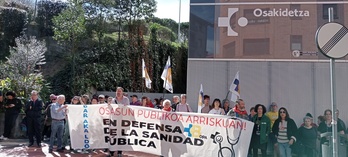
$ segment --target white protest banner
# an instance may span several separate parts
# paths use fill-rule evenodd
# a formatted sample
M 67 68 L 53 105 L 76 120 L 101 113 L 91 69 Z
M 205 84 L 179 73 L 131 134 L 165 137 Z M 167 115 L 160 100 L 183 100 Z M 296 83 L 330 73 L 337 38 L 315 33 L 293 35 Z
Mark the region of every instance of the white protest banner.
M 91 149 L 100 148 L 108 148 L 112 150 L 139 151 L 157 155 L 190 157 L 195 156 L 210 156 L 229 157 L 234 156 L 243 157 L 247 156 L 251 135 L 253 128 L 253 123 L 242 119 L 233 119 L 227 116 L 213 115 L 194 113 L 166 112 L 156 109 L 134 106 L 127 106 L 112 104 L 109 108 L 108 105 L 69 105 L 68 112 L 70 135 L 72 143 L 72 147 L 75 149 L 87 148 Z

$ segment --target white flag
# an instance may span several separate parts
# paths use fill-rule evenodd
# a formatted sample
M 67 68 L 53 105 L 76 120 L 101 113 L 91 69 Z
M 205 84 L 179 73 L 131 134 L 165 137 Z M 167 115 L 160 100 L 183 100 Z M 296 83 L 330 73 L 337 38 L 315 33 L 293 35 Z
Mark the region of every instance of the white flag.
M 161 76 L 161 79 L 165 81 L 164 82 L 163 88 L 164 88 L 170 92 L 173 93 L 172 79 L 171 68 L 170 56 L 168 56 L 168 59 L 164 68 L 164 70 Z
M 232 94 L 231 95 L 231 101 L 236 102 L 240 97 L 240 92 L 239 77 L 239 70 L 236 74 L 234 79 L 230 86 L 229 90 Z
M 142 78 L 146 79 L 145 80 L 145 84 L 147 88 L 151 89 L 151 85 L 152 81 L 151 81 L 146 68 L 144 59 L 142 59 Z
M 203 87 L 201 83 L 199 94 L 198 97 L 198 108 L 197 113 L 201 113 L 201 111 L 203 103 Z

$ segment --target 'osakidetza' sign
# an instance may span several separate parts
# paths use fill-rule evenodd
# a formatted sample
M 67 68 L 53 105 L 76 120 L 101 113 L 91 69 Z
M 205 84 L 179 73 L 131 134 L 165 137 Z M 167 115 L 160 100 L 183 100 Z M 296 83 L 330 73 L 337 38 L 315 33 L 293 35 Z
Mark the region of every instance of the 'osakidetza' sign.
M 320 1 L 283 2 L 283 1 L 278 2 L 258 1 L 257 2 L 247 1 L 243 2 L 239 1 L 226 1 L 207 3 L 200 3 L 199 0 L 194 3 L 191 2 L 191 10 L 190 23 L 194 23 L 190 27 L 190 37 L 189 58 L 216 58 L 249 59 L 324 59 L 325 57 L 318 52 L 315 42 L 315 33 L 317 28 L 328 21 L 328 15 L 327 8 L 334 7 L 334 15 L 335 21 L 340 22 L 348 21 L 348 18 L 346 14 L 348 6 L 348 2 L 344 1 L 332 1 L 328 2 Z

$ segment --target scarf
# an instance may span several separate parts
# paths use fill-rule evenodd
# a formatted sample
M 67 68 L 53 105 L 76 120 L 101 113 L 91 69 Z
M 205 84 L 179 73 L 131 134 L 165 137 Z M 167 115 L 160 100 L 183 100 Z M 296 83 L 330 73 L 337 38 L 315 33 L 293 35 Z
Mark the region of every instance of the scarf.
M 171 112 L 172 110 L 172 108 L 170 106 L 169 108 L 165 109 L 167 108 L 163 108 L 164 111 Z
M 236 105 L 233 110 L 239 115 L 247 115 L 247 111 L 245 110 L 241 111 L 239 108 L 238 109 Z

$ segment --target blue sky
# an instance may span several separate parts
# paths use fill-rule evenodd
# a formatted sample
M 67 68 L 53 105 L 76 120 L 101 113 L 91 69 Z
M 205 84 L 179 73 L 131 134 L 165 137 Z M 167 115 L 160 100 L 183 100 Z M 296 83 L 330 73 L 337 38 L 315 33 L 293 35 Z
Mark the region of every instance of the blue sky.
M 169 18 L 175 20 L 177 23 L 179 20 L 179 0 L 157 0 L 157 12 L 153 15 L 160 18 Z M 190 0 L 181 0 L 181 22 L 188 22 L 189 20 L 189 4 Z

